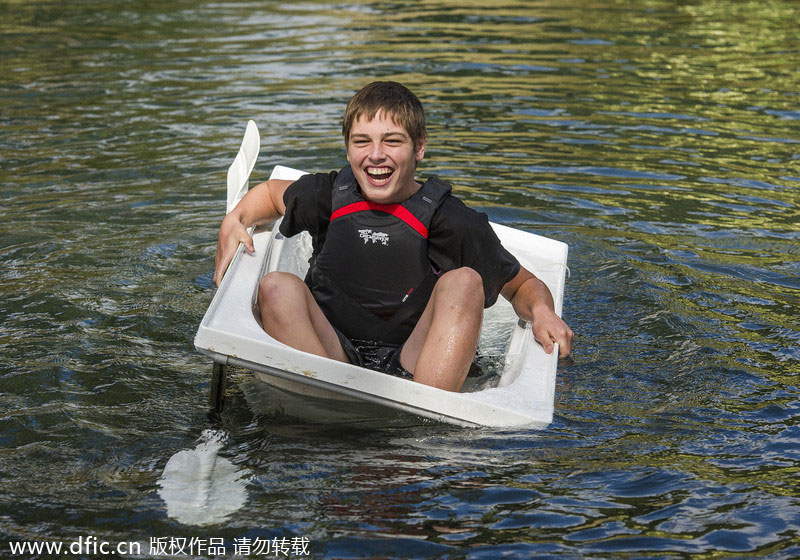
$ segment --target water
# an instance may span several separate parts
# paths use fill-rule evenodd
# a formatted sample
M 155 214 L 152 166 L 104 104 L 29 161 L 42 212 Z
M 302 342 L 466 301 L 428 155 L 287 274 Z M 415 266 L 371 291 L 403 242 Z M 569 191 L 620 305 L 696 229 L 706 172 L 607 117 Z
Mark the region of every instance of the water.
M 493 2 L 211 3 L 179 2 L 7 2 L 0 5 L 0 191 L 2 210 L 0 330 L 0 546 L 7 557 L 11 541 L 72 542 L 88 535 L 107 543 L 140 542 L 143 557 L 153 557 L 166 539 L 223 539 L 229 556 L 248 539 L 307 539 L 307 558 L 800 557 L 800 432 L 798 296 L 800 292 L 798 4 L 790 1 Z M 213 525 L 190 525 L 168 516 L 159 481 L 170 456 L 203 446 L 210 364 L 192 349 L 193 334 L 214 292 L 211 275 L 226 172 L 248 118 L 255 118 L 262 132 L 261 177 L 277 162 L 308 170 L 329 170 L 342 164 L 339 115 L 357 87 L 376 77 L 398 79 L 419 93 L 428 111 L 430 140 L 421 174 L 438 174 L 454 182 L 458 195 L 502 223 L 560 239 L 571 245 L 564 315 L 577 334 L 574 355 L 559 365 L 555 422 L 546 430 L 466 430 L 420 422 L 384 420 L 378 425 L 321 425 L 260 413 L 248 400 L 249 374 L 236 371 L 220 429 L 227 437 L 219 452 L 246 484 L 245 505 Z

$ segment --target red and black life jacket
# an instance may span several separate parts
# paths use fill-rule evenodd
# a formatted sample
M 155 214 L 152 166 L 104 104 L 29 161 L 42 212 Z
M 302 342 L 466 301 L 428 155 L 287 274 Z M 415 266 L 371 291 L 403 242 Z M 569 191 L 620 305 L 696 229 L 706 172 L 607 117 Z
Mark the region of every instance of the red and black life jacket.
M 430 262 L 428 254 L 428 231 L 432 217 L 451 190 L 450 185 L 436 178 L 429 178 L 414 195 L 400 204 L 379 204 L 364 200 L 351 169 L 348 165 L 337 175 L 332 192 L 332 213 L 324 243 L 311 266 L 307 279 L 313 295 L 330 322 L 351 340 L 372 341 L 388 344 L 402 344 L 409 336 L 426 306 L 438 277 Z

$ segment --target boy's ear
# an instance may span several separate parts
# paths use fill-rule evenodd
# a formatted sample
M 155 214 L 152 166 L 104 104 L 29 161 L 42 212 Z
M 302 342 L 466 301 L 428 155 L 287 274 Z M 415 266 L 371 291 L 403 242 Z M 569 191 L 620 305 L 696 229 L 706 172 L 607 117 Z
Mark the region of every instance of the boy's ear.
M 416 148 L 415 155 L 416 161 L 418 162 L 422 160 L 424 156 L 426 145 L 426 139 L 424 136 L 419 143 Z

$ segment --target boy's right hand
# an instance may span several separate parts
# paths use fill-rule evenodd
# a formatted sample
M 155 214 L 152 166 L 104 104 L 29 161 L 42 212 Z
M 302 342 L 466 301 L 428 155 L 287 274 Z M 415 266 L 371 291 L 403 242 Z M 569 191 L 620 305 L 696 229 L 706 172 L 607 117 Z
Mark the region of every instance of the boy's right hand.
M 243 243 L 246 251 L 252 255 L 255 251 L 252 238 L 248 233 L 244 225 L 232 215 L 230 213 L 223 221 L 219 232 L 213 280 L 218 288 L 226 271 L 236 253 L 239 243 Z
M 236 253 L 239 243 L 243 243 L 246 250 L 252 255 L 255 251 L 252 238 L 248 233 L 246 225 L 261 225 L 269 223 L 284 214 L 285 208 L 283 197 L 286 190 L 294 181 L 271 179 L 260 184 L 250 190 L 231 212 L 226 215 L 220 227 L 213 280 L 219 286 L 228 267 Z

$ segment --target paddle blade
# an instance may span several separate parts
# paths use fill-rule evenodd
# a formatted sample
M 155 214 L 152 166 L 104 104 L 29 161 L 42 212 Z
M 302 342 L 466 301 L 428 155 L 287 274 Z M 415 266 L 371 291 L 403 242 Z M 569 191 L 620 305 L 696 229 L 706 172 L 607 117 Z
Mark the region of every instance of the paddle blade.
M 228 214 L 248 191 L 248 180 L 256 161 L 260 148 L 260 137 L 256 124 L 251 119 L 247 124 L 245 133 L 237 155 L 227 171 L 227 212 Z
M 194 449 L 180 451 L 171 457 L 158 481 L 159 495 L 167 505 L 167 516 L 184 524 L 201 526 L 220 523 L 243 506 L 248 498 L 246 486 L 248 473 L 239 469 L 229 461 L 217 455 L 224 443 L 225 437 L 224 433 L 207 430 L 203 434 L 200 442 Z

